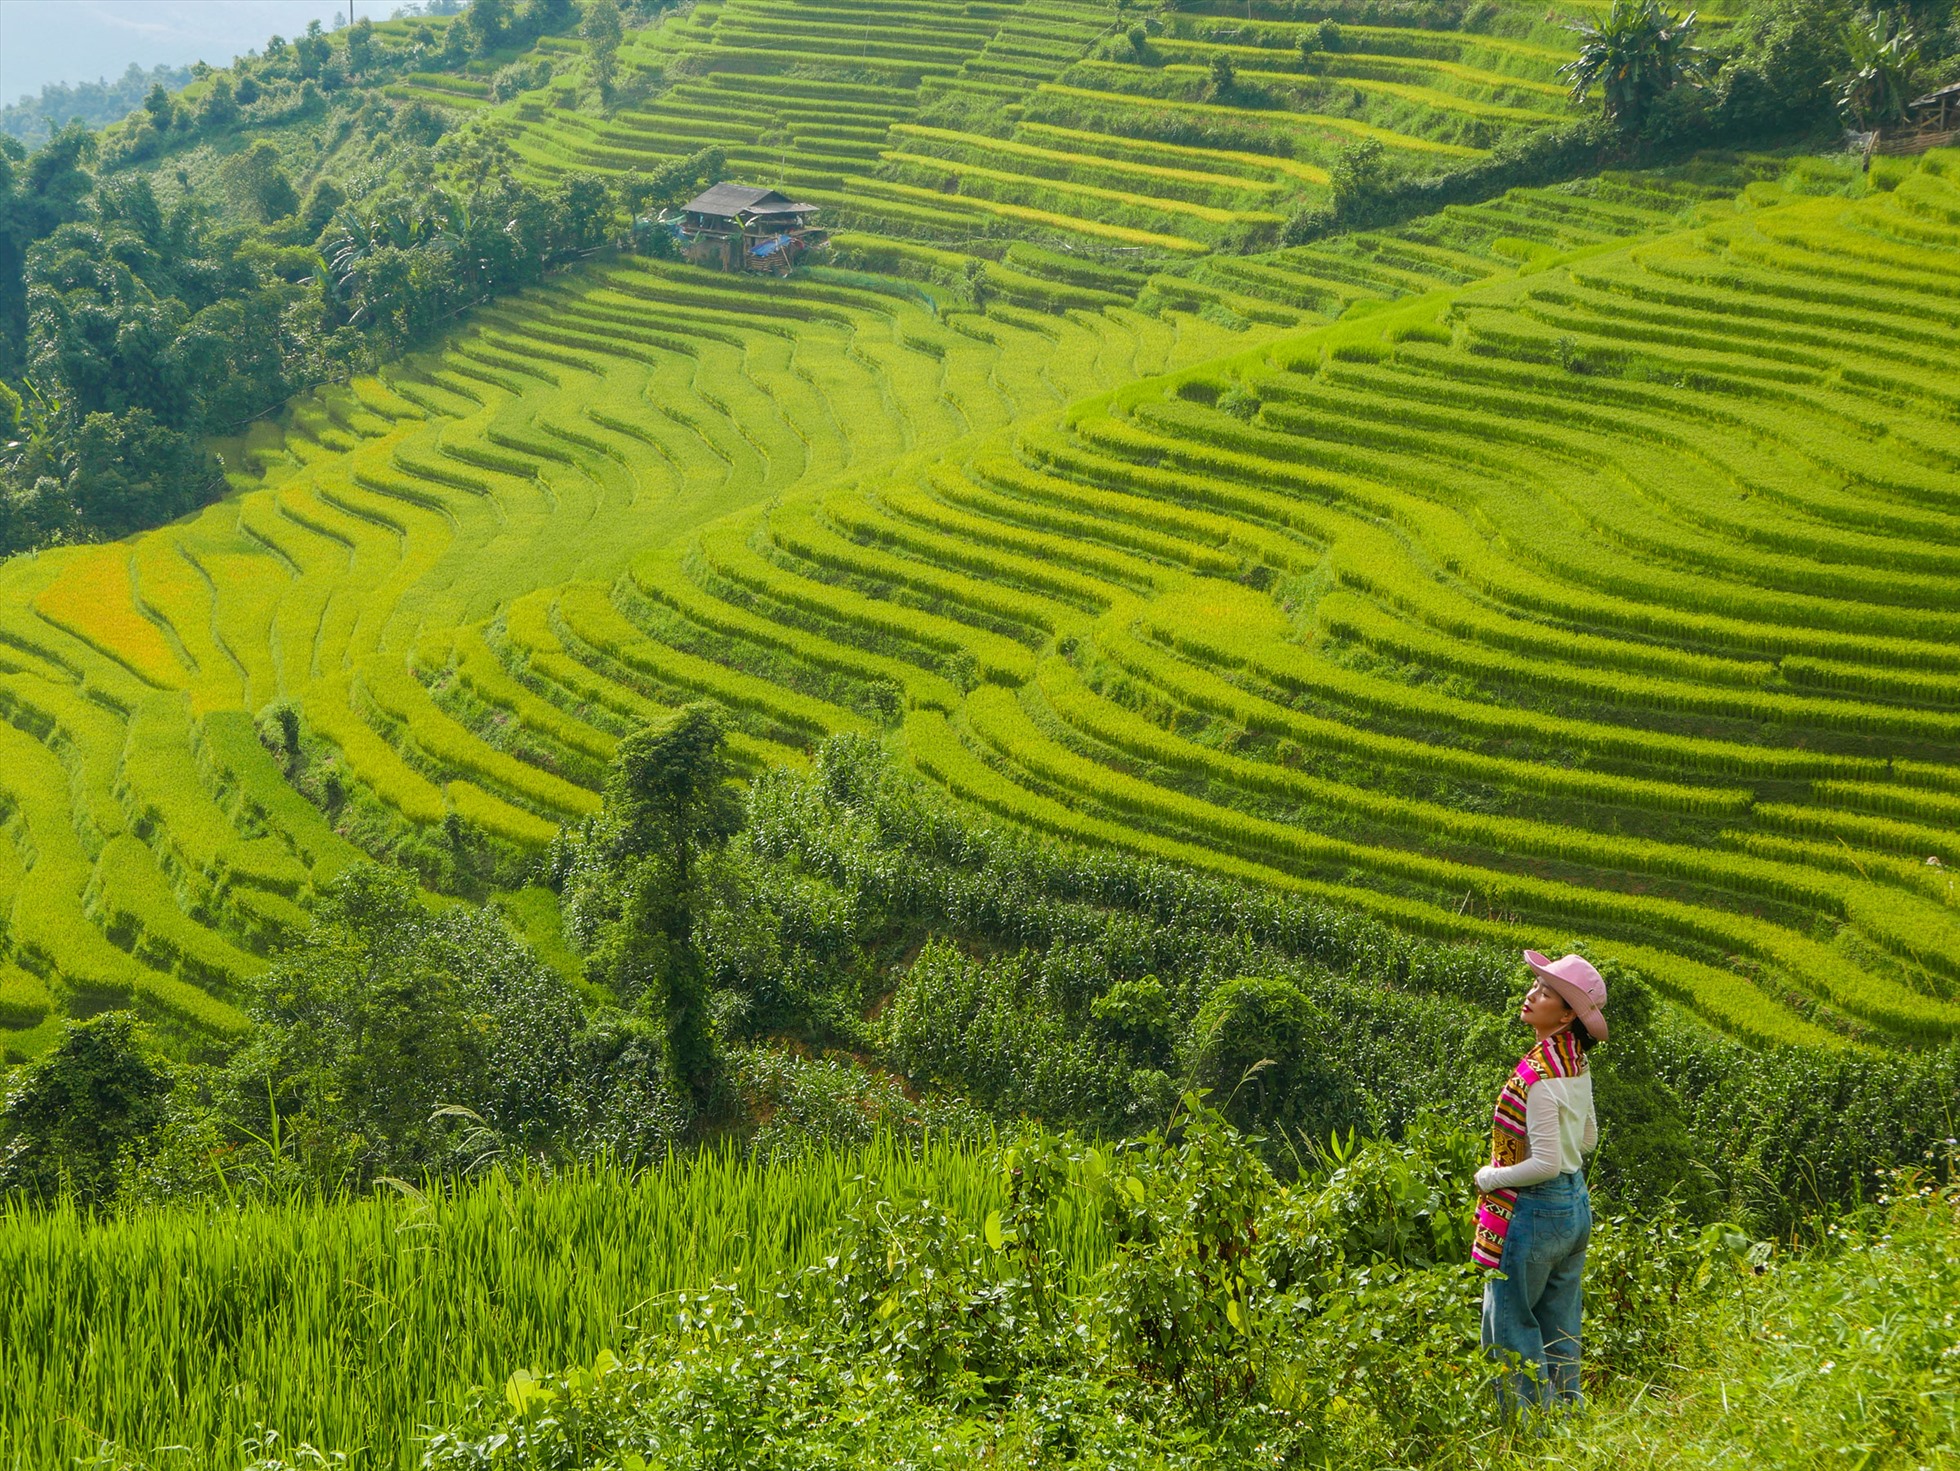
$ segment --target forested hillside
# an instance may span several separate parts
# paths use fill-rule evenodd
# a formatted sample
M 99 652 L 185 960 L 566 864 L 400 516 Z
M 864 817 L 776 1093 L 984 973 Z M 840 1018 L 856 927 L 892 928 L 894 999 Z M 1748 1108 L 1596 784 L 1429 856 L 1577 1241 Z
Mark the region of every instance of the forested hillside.
M 76 119 L 96 128 L 118 122 L 140 107 L 153 88 L 162 87 L 166 93 L 183 88 L 192 78 L 192 68 L 159 65 L 146 72 L 134 62 L 115 81 L 82 82 L 71 86 L 60 83 L 45 84 L 38 95 L 23 94 L 16 102 L 0 107 L 0 131 L 31 147 Z
M 0 1411 L 13 1464 L 165 1465 L 161 1445 L 255 1465 L 806 1465 L 744 1424 L 806 1424 L 829 1464 L 1343 1465 L 1500 1463 L 1531 1448 L 1485 1442 L 1460 1217 L 1495 1084 L 1518 1054 L 1519 950 L 1583 951 L 1613 988 L 1595 1179 L 1613 1285 L 1600 1382 L 1619 1420 L 1568 1458 L 1617 1466 L 1661 1440 L 1616 1376 L 1652 1378 L 1709 1464 L 1767 1453 L 1692 1398 L 1691 1378 L 1772 1313 L 1806 1374 L 1856 1361 L 1865 1387 L 1797 1401 L 1766 1379 L 1750 1401 L 1847 1465 L 1944 1464 L 1952 1367 L 1926 1306 L 1951 1274 L 1951 1137 L 1960 1070 L 1960 395 L 1960 156 L 1910 104 L 1960 73 L 1960 31 L 1938 0 L 1879 17 L 1797 0 L 1678 17 L 1649 4 L 1345 0 L 1099 7 L 1071 0 L 480 0 L 270 43 L 109 126 L 0 148 L 0 914 L 0 1193 L 11 1203 L 0 1279 L 60 1259 L 59 1284 L 0 1312 L 34 1392 Z M 782 277 L 684 263 L 675 209 L 717 179 L 771 187 L 817 208 L 830 241 Z M 1835 1260 L 1903 1333 L 1834 1347 L 1824 1284 Z M 420 1296 L 392 1243 L 425 1229 L 453 1242 L 454 1299 Z M 748 1223 L 713 1249 L 673 1224 L 686 1213 Z M 119 1298 L 119 1261 L 148 1251 L 157 1287 Z M 874 1358 L 897 1398 L 858 1404 Z M 78 1328 L 113 1301 L 113 1343 Z

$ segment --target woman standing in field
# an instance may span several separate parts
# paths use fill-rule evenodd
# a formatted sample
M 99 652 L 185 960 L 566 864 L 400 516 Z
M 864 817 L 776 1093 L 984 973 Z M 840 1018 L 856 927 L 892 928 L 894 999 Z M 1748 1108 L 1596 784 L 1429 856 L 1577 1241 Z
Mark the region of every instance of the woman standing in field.
M 1535 950 L 1523 953 L 1535 979 L 1518 1015 L 1538 1036 L 1499 1093 L 1494 1114 L 1492 1160 L 1474 1178 L 1479 1195 L 1472 1257 L 1495 1274 L 1486 1281 L 1482 1313 L 1482 1346 L 1509 1365 L 1500 1394 L 1507 1413 L 1519 1406 L 1533 1408 L 1578 1403 L 1583 1270 L 1592 1217 L 1582 1163 L 1598 1139 L 1586 1053 L 1607 1035 L 1605 982 L 1593 965 L 1574 953 L 1553 962 Z

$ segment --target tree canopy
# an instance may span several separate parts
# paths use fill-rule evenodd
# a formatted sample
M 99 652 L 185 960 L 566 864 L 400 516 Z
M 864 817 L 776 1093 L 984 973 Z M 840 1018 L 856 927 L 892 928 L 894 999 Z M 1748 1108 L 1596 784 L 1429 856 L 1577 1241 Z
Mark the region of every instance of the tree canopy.
M 1657 0 L 1615 0 L 1608 16 L 1602 21 L 1580 20 L 1571 27 L 1580 37 L 1579 56 L 1559 69 L 1572 82 L 1572 101 L 1584 103 L 1595 90 L 1600 91 L 1606 115 L 1627 132 L 1639 129 L 1657 100 L 1680 84 L 1697 84 L 1706 77 L 1708 59 L 1697 44 L 1696 12 L 1681 15 L 1663 10 Z

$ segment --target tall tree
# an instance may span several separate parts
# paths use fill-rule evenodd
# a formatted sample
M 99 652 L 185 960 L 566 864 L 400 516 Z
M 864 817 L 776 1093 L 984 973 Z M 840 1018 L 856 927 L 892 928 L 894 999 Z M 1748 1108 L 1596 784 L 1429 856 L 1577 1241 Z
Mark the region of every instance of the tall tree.
M 617 50 L 623 37 L 623 24 L 616 0 L 589 0 L 582 28 L 582 35 L 591 48 L 594 79 L 603 101 L 610 102 L 615 82 Z
M 204 128 L 217 129 L 229 126 L 237 120 L 239 112 L 235 89 L 229 76 L 220 75 L 213 80 L 202 102 L 199 112 L 199 122 Z
M 0 141 L 0 373 L 17 376 L 27 355 L 28 315 L 26 267 L 29 247 L 53 233 L 60 225 L 84 218 L 95 179 L 88 169 L 97 152 L 97 136 L 79 122 L 71 122 L 29 157 L 11 137 Z
M 1558 69 L 1560 75 L 1570 79 L 1572 101 L 1583 104 L 1595 89 L 1601 92 L 1606 115 L 1625 131 L 1637 131 L 1658 99 L 1678 85 L 1699 82 L 1705 77 L 1706 58 L 1695 42 L 1696 12 L 1683 16 L 1663 11 L 1657 0 L 1615 0 L 1605 21 L 1578 21 L 1570 27 L 1582 38 L 1578 56 Z
M 307 31 L 293 42 L 302 78 L 310 80 L 318 79 L 331 53 L 331 44 L 323 34 L 319 22 L 315 20 L 309 23 Z
M 1835 92 L 1841 112 L 1861 130 L 1880 129 L 1903 118 L 1913 91 L 1912 80 L 1922 58 L 1918 34 L 1882 9 L 1847 26 L 1845 38 L 1852 68 L 1839 82 Z
M 144 106 L 150 116 L 155 127 L 160 131 L 167 131 L 173 119 L 174 105 L 169 93 L 159 81 L 153 85 L 145 99 Z
M 645 727 L 621 741 L 607 786 L 602 816 L 575 842 L 564 883 L 571 934 L 587 950 L 589 968 L 621 998 L 658 1017 L 666 1030 L 668 1076 L 700 1105 L 707 1102 L 715 1081 L 715 1057 L 708 1020 L 705 971 L 694 940 L 695 919 L 702 902 L 702 858 L 739 828 L 740 802 L 730 783 L 722 720 L 710 706 L 689 705 L 664 725 Z
M 348 71 L 356 76 L 365 73 L 373 64 L 375 58 L 372 22 L 364 16 L 348 29 L 346 42 Z
M 474 0 L 465 20 L 479 53 L 489 53 L 504 43 L 510 30 L 514 12 L 511 0 Z

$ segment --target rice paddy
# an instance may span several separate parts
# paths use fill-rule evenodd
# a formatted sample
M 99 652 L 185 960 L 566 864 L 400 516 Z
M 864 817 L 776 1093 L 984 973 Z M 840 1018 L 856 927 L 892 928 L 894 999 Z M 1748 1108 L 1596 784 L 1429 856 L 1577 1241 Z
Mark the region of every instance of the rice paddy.
M 9 1056 L 34 1053 L 62 1014 L 133 1004 L 189 1045 L 237 1030 L 249 980 L 303 923 L 307 896 L 359 855 L 345 822 L 297 793 L 252 727 L 281 698 L 402 833 L 458 826 L 521 858 L 592 807 L 614 742 L 638 720 L 703 696 L 727 707 L 744 767 L 796 760 L 828 732 L 879 730 L 921 770 L 1002 819 L 1334 898 L 1433 935 L 1555 946 L 1585 938 L 1712 1024 L 1763 1042 L 1920 1046 L 1960 1028 L 1953 833 L 1960 795 L 1951 302 L 1960 196 L 1950 155 L 1882 165 L 1866 188 L 1843 165 L 1727 158 L 1510 194 L 1396 227 L 1269 249 L 1287 212 L 1323 199 L 1339 148 L 1372 137 L 1414 170 L 1448 166 L 1555 114 L 1563 32 L 1521 12 L 1477 35 L 1354 26 L 1317 51 L 1294 19 L 1187 15 L 1125 62 L 1104 12 L 1060 4 L 807 6 L 728 0 L 631 34 L 620 65 L 671 79 L 607 118 L 559 105 L 555 91 L 469 102 L 532 173 L 649 168 L 716 142 L 735 176 L 788 187 L 825 207 L 854 263 L 774 282 L 616 255 L 477 313 L 439 346 L 314 397 L 223 448 L 234 494 L 195 517 L 119 545 L 51 550 L 0 569 L 1 894 L 9 907 L 0 1024 Z M 453 76 L 396 85 L 398 94 L 454 105 Z M 1238 67 L 1237 96 L 1204 93 L 1214 54 Z
M 11 1215 L 0 1223 L 0 1335 L 9 1345 L 9 1393 L 0 1400 L 0 1448 L 9 1469 L 66 1465 L 111 1443 L 156 1465 L 206 1465 L 272 1425 L 288 1442 L 340 1449 L 364 1467 L 415 1467 L 423 1431 L 455 1418 L 474 1385 L 502 1386 L 516 1368 L 545 1371 L 630 1347 L 636 1336 L 670 1326 L 679 1294 L 727 1284 L 757 1302 L 830 1251 L 861 1194 L 924 1195 L 977 1229 L 1002 1198 L 997 1170 L 982 1151 L 884 1142 L 861 1150 L 763 1165 L 712 1152 L 636 1175 L 602 1164 L 551 1180 L 494 1174 L 447 1194 L 403 1184 L 357 1202 L 162 1208 L 93 1221 L 64 1209 Z M 1108 1252 L 1087 1201 L 1061 1221 L 1059 1243 L 1086 1272 Z

